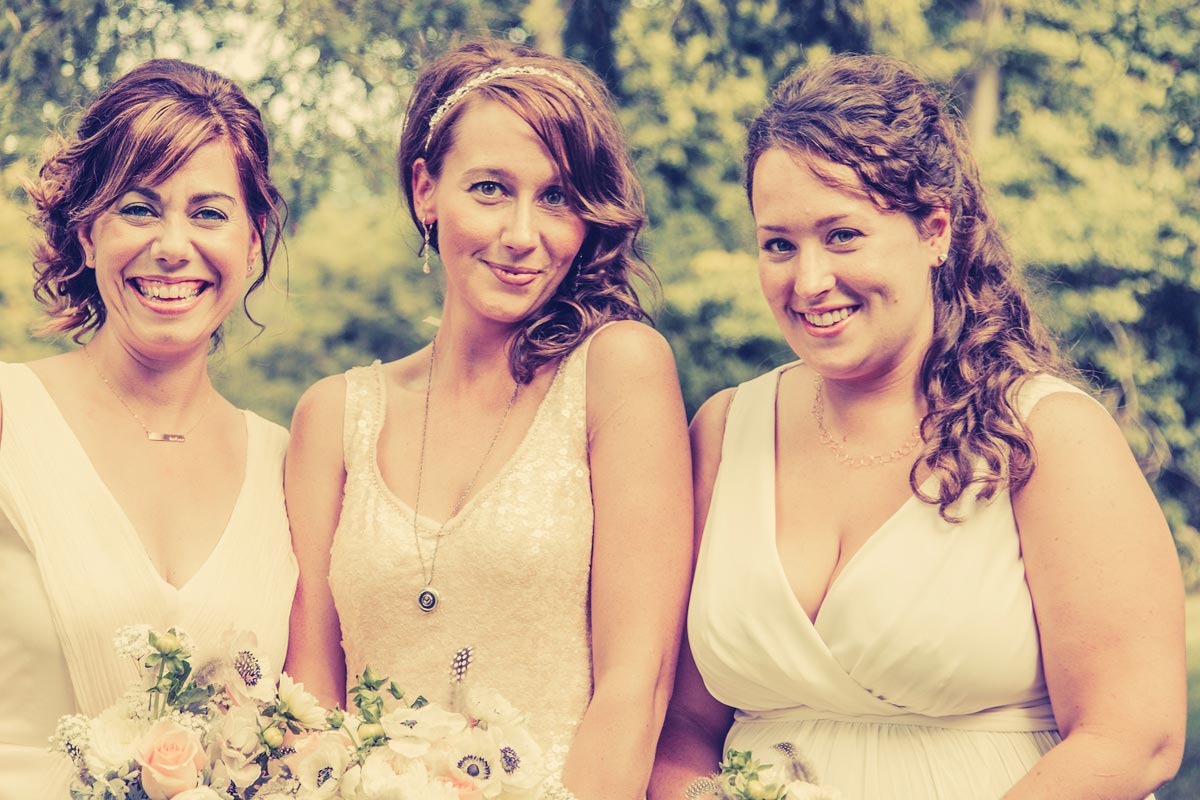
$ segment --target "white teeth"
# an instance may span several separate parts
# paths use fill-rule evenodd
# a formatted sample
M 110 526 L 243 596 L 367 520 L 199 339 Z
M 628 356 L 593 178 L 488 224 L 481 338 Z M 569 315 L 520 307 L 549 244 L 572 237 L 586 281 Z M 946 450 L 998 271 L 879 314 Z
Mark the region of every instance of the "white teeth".
M 856 308 L 844 307 L 833 311 L 818 314 L 810 313 L 804 313 L 803 315 L 806 321 L 817 327 L 828 327 L 847 318 L 858 309 Z
M 191 281 L 179 283 L 167 283 L 145 280 L 134 280 L 134 285 L 143 296 L 151 299 L 168 300 L 191 299 L 199 295 L 204 285 L 202 281 Z

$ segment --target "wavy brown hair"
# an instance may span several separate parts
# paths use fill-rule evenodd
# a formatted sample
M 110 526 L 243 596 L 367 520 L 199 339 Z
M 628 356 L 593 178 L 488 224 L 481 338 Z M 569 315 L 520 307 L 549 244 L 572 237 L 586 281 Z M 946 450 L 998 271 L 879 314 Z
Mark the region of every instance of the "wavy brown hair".
M 134 68 L 102 91 L 83 113 L 73 136 L 55 138 L 35 181 L 26 188 L 36 208 L 31 218 L 43 234 L 34 247 L 35 296 L 44 306 L 49 319 L 37 330 L 42 334 L 70 334 L 77 343 L 104 324 L 107 313 L 97 287 L 94 270 L 87 268 L 78 234 L 133 185 L 154 185 L 168 178 L 205 144 L 224 139 L 231 147 L 252 224 L 261 242 L 262 270 L 249 287 L 247 296 L 265 282 L 286 220 L 286 206 L 269 177 L 269 146 L 261 114 L 234 82 L 207 69 L 179 60 L 155 59 Z
M 1003 488 L 1018 489 L 1031 477 L 1036 461 L 1031 435 L 1016 406 L 1016 392 L 1027 377 L 1039 373 L 1074 377 L 1047 330 L 1028 305 L 1028 289 L 990 212 L 961 120 L 949 110 L 944 97 L 903 61 L 880 55 L 841 55 L 794 73 L 776 88 L 765 110 L 751 123 L 745 160 L 747 192 L 751 191 L 755 163 L 765 151 L 776 146 L 799 156 L 812 156 L 852 168 L 878 208 L 906 213 L 924 235 L 929 212 L 939 208 L 948 210 L 953 228 L 948 262 L 931 271 L 934 312 L 933 340 L 923 359 L 920 376 L 928 410 L 921 424 L 923 450 L 909 473 L 912 491 L 925 502 L 938 505 L 941 517 L 954 521 L 950 508 L 972 486 L 983 501 Z M 923 492 L 917 479 L 922 465 L 939 479 L 936 493 Z
M 635 275 L 653 288 L 658 282 L 639 250 L 636 238 L 645 220 L 643 197 L 608 90 L 594 73 L 576 62 L 498 40 L 482 40 L 464 44 L 432 63 L 417 79 L 409 103 L 398 156 L 400 179 L 415 226 L 424 231 L 413 202 L 414 161 L 423 157 L 430 175 L 435 179 L 441 174 L 445 157 L 454 144 L 456 121 L 475 103 L 485 99 L 501 103 L 526 120 L 547 148 L 561 175 L 572 210 L 588 224 L 584 242 L 555 294 L 523 323 L 509 349 L 510 371 L 519 382 L 529 382 L 539 366 L 567 355 L 601 324 L 618 319 L 649 319 L 632 284 Z M 432 114 L 459 88 L 482 73 L 501 67 L 529 67 L 554 73 L 568 83 L 544 74 L 522 73 L 497 76 L 467 91 L 438 122 L 426 147 Z M 430 245 L 437 250 L 437 222 L 430 226 Z

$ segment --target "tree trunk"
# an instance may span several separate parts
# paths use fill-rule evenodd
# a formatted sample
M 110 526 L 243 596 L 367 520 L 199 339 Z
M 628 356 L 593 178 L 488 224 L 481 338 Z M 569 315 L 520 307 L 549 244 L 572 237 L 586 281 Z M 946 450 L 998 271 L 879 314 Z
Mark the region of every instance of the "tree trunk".
M 968 129 L 976 149 L 985 149 L 994 135 L 999 121 L 1000 109 L 1001 73 L 997 43 L 1003 20 L 1001 0 L 979 0 L 973 13 L 979 21 L 980 31 L 972 91 L 967 118 Z

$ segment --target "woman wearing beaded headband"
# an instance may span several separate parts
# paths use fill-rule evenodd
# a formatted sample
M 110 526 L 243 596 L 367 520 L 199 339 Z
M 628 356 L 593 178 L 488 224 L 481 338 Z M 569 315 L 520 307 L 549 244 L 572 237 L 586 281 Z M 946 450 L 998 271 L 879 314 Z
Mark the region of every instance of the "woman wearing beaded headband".
M 1166 523 L 1118 428 L 1100 405 L 1062 378 L 1070 374 L 1030 307 L 1017 270 L 987 209 L 965 136 L 937 93 L 902 62 L 880 56 L 840 56 L 785 79 L 750 129 L 745 178 L 758 233 L 760 283 L 785 338 L 801 360 L 711 398 L 693 420 L 699 550 L 683 656 L 652 780 L 651 798 L 721 796 L 707 779 L 730 748 L 804 766 L 808 796 L 909 800 L 913 798 L 1141 798 L 1172 775 L 1181 757 L 1185 703 L 1180 572 Z
M 295 415 L 286 490 L 301 571 L 287 668 L 327 702 L 344 701 L 346 681 L 367 666 L 438 701 L 450 697 L 445 665 L 461 646 L 475 648 L 471 679 L 498 690 L 529 715 L 533 731 L 564 763 L 544 789 L 548 797 L 637 798 L 643 795 L 671 681 L 690 563 L 690 482 L 685 420 L 673 362 L 664 340 L 647 325 L 631 282 L 641 269 L 634 239 L 643 222 L 641 194 L 607 95 L 596 77 L 577 63 L 495 41 L 465 45 L 430 65 L 414 86 L 399 154 L 402 183 L 414 224 L 443 264 L 445 291 L 440 327 L 431 345 L 397 362 L 358 369 L 320 382 L 303 397 Z
M 28 364 L 0 364 L 0 572 L 0 650 L 5 670 L 0 696 L 0 798 L 66 797 L 66 777 L 46 765 L 48 738 L 64 713 L 98 714 L 126 692 L 130 666 L 111 646 L 117 628 L 138 624 L 185 629 L 201 647 L 219 648 L 226 633 L 252 632 L 271 663 L 261 665 L 267 674 L 282 667 L 297 567 L 291 551 L 281 485 L 287 431 L 225 401 L 210 384 L 206 360 L 221 324 L 248 291 L 263 283 L 279 234 L 283 206 L 268 176 L 268 142 L 259 112 L 232 81 L 196 65 L 156 59 L 127 72 L 85 108 L 75 134 L 58 142 L 29 190 L 44 239 L 36 246 L 36 294 L 48 311 L 47 333 L 71 334 L 80 349 Z

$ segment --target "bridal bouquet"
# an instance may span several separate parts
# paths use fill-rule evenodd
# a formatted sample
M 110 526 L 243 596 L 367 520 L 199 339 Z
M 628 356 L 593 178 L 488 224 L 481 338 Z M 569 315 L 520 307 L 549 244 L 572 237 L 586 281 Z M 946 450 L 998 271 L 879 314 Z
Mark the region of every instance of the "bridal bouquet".
M 713 798 L 717 800 L 840 800 L 841 796 L 837 790 L 820 784 L 815 769 L 792 743 L 782 742 L 772 746 L 771 750 L 780 763 L 766 764 L 760 762 L 748 751 L 729 750 L 718 775 L 698 779 L 690 784 L 685 791 L 686 800 Z
M 193 670 L 194 644 L 183 631 L 158 632 L 147 626 L 130 626 L 119 631 L 114 642 L 118 652 L 138 662 L 141 680 L 118 702 L 94 718 L 74 714 L 61 719 L 51 745 L 71 758 L 77 771 L 70 788 L 70 800 L 467 800 L 522 800 L 540 797 L 546 785 L 555 785 L 522 716 L 496 692 L 467 687 L 464 681 L 472 658 L 469 647 L 456 654 L 451 671 L 454 711 L 405 694 L 396 684 L 365 670 L 349 693 L 355 710 L 327 712 L 284 672 L 275 684 L 265 677 L 273 673 L 248 636 L 230 637 L 215 658 L 199 659 Z
M 230 636 L 216 656 L 202 661 L 193 669 L 194 644 L 185 632 L 173 629 L 161 633 L 143 625 L 121 628 L 114 641 L 118 654 L 129 657 L 139 665 L 140 679 L 121 700 L 94 718 L 77 715 L 63 716 L 51 741 L 52 747 L 70 756 L 78 770 L 70 788 L 71 800 L 247 800 L 276 779 L 288 750 L 285 738 L 328 728 L 324 712 L 313 697 L 284 673 L 276 684 L 265 677 L 273 674 L 249 635 Z M 288 778 L 298 789 L 306 781 Z
M 524 717 L 495 691 L 467 687 L 464 682 L 472 656 L 470 647 L 457 652 L 451 667 L 452 710 L 427 702 L 421 695 L 410 699 L 396 684 L 366 669 L 348 693 L 356 712 L 331 714 L 329 735 L 340 735 L 351 744 L 344 760 L 328 764 L 330 779 L 339 783 L 336 796 L 348 800 L 457 800 L 471 798 L 518 800 L 538 797 L 547 775 L 542 752 L 528 730 Z

